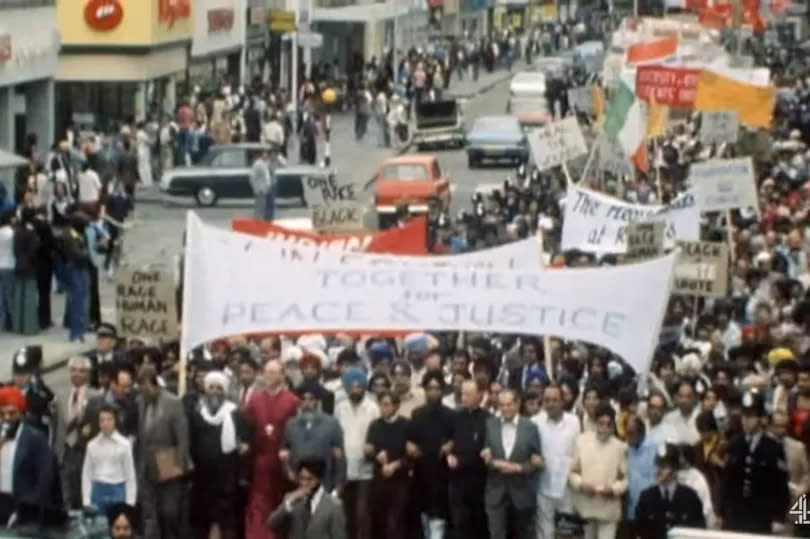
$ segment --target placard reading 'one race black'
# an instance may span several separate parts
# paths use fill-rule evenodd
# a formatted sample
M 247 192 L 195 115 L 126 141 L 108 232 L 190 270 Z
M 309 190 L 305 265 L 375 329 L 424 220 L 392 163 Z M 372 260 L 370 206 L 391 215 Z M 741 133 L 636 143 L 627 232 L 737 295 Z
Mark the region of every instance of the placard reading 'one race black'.
M 124 266 L 117 270 L 116 301 L 117 325 L 122 336 L 130 338 L 147 336 L 177 338 L 177 315 L 174 280 L 171 272 L 163 269 L 141 269 Z
M 353 201 L 358 199 L 362 190 L 362 185 L 356 183 L 351 181 L 339 181 L 334 174 L 307 177 L 303 180 L 304 194 L 306 201 L 309 206 L 321 206 L 330 204 L 341 201 Z

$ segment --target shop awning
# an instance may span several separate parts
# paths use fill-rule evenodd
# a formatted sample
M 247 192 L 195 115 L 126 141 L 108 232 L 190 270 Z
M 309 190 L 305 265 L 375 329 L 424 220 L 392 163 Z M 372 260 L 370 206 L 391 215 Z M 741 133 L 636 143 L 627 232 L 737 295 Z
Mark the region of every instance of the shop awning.
M 314 8 L 312 18 L 313 22 L 346 22 L 365 23 L 389 19 L 408 14 L 408 9 L 404 6 L 395 6 L 393 2 L 364 5 L 352 5 L 334 8 Z
M 10 152 L 0 149 L 0 170 L 4 169 L 15 168 L 25 166 L 28 164 L 28 160 L 22 157 Z

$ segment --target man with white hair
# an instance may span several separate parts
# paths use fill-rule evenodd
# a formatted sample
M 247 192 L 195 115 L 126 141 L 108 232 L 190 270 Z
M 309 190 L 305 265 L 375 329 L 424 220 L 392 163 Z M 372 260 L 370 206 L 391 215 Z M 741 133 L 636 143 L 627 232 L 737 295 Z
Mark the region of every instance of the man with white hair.
M 100 391 L 91 387 L 89 381 L 92 365 L 90 358 L 83 356 L 73 356 L 68 363 L 70 374 L 70 386 L 56 396 L 58 409 L 54 448 L 60 463 L 62 488 L 66 504 L 69 508 L 78 509 L 82 508 L 81 483 L 81 475 L 87 443 L 93 429 L 85 423 L 85 411 L 88 401 L 100 395 Z
M 236 404 L 226 399 L 226 391 L 230 384 L 230 378 L 222 371 L 211 371 L 205 375 L 204 382 L 205 393 L 190 421 L 190 447 L 194 468 L 192 492 L 192 521 L 200 536 L 234 537 L 239 527 L 241 511 L 237 504 L 237 497 L 239 474 L 239 456 L 248 453 L 249 433 L 245 422 Z

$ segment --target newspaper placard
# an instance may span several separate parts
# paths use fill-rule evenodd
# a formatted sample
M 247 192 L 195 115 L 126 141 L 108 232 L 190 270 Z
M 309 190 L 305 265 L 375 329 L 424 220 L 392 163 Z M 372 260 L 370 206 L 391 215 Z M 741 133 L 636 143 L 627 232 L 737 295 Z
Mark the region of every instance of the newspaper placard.
M 157 337 L 176 339 L 178 335 L 174 278 L 172 272 L 164 269 L 146 269 L 123 266 L 118 269 L 116 279 L 116 308 L 118 329 L 122 336 L 130 338 Z
M 599 169 L 615 175 L 619 177 L 632 175 L 633 169 L 629 159 L 625 156 L 624 151 L 616 138 L 609 136 L 603 132 L 596 138 L 597 148 L 597 160 Z
M 728 244 L 716 242 L 683 241 L 678 244 L 681 251 L 675 271 L 675 277 L 673 287 L 673 293 L 704 297 L 726 297 L 728 285 Z
M 758 211 L 758 201 L 752 157 L 716 160 L 693 164 L 690 168 L 690 180 L 693 187 L 701 212 L 720 211 L 752 207 Z
M 559 166 L 568 161 L 587 154 L 587 149 L 585 141 L 577 121 L 576 117 L 569 117 L 562 120 L 550 123 L 540 128 L 530 131 L 528 138 L 535 165 L 541 170 Z
M 676 239 L 699 240 L 699 209 L 694 196 L 691 192 L 684 193 L 666 206 L 633 204 L 577 186 L 573 186 L 568 188 L 562 234 L 562 250 L 576 249 L 597 254 L 626 253 L 627 246 L 626 235 L 626 228 L 628 224 L 641 221 L 665 223 L 664 248 L 674 247 Z
M 342 200 L 323 205 L 318 205 L 311 208 L 312 228 L 320 233 L 327 234 L 332 234 L 363 231 L 364 227 L 364 214 L 365 206 L 360 202 L 349 200 Z
M 322 175 L 306 177 L 302 179 L 304 191 L 304 196 L 308 206 L 322 206 L 344 201 L 358 201 L 362 199 L 363 187 L 362 182 L 346 181 L 339 181 L 334 174 Z
M 627 247 L 625 258 L 625 262 L 634 262 L 659 256 L 663 254 L 664 250 L 663 246 L 664 242 L 664 230 L 665 226 L 663 222 L 638 222 L 629 224 L 626 229 Z
M 581 113 L 591 115 L 594 113 L 594 109 L 593 88 L 589 86 L 585 86 L 568 89 L 568 97 L 569 105 L 574 107 Z
M 736 111 L 728 110 L 724 111 L 707 111 L 702 113 L 701 124 L 699 135 L 699 140 L 704 144 L 736 143 L 738 139 L 739 127 L 739 119 Z

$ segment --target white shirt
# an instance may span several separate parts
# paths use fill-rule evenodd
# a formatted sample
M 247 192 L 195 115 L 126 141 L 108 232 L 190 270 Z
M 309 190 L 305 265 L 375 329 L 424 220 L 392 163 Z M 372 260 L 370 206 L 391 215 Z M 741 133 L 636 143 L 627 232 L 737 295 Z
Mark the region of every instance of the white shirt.
M 451 393 L 451 394 L 447 395 L 442 398 L 442 404 L 447 407 L 454 410 L 458 408 L 456 401 L 455 394 Z
M 78 178 L 79 193 L 78 200 L 81 203 L 93 203 L 98 202 L 102 185 L 99 177 L 97 173 L 91 169 L 87 169 L 89 170 L 79 173 Z
M 346 460 L 347 473 L 347 481 L 371 479 L 373 474 L 373 464 L 365 457 L 364 446 L 369 425 L 381 415 L 378 406 L 366 395 L 356 407 L 348 399 L 336 405 L 334 415 L 344 432 L 344 452 Z
M 509 458 L 514 448 L 516 439 L 518 418 L 516 415 L 511 421 L 501 420 L 501 431 L 504 454 L 505 458 Z
M 659 445 L 668 442 L 666 441 L 677 442 L 679 437 L 678 433 L 672 425 L 663 418 L 657 425 L 653 426 L 647 422 L 647 438 Z
M 14 232 L 11 226 L 2 226 L 0 229 L 0 270 L 13 270 L 15 266 L 15 259 L 13 249 L 13 242 Z
M 710 529 L 714 525 L 715 519 L 711 497 L 711 492 L 707 481 L 702 473 L 694 467 L 691 467 L 686 469 L 678 471 L 678 482 L 693 489 L 697 494 L 702 503 L 704 516 L 706 520 L 707 525 Z
M 0 492 L 13 494 L 14 461 L 16 454 L 16 446 L 20 431 L 26 427 L 20 422 L 14 438 L 6 439 L 0 451 Z
M 125 483 L 126 503 L 135 506 L 137 490 L 135 470 L 131 442 L 126 438 L 116 431 L 110 436 L 100 433 L 88 443 L 82 470 L 82 494 L 84 506 L 90 505 L 92 482 L 98 482 L 113 484 Z
M 564 412 L 559 420 L 555 422 L 549 418 L 546 412 L 543 410 L 531 419 L 537 426 L 540 435 L 541 451 L 545 463 L 544 470 L 541 475 L 539 487 L 541 494 L 554 499 L 562 499 L 566 493 L 570 469 L 573 462 L 575 442 L 580 433 L 580 422 L 575 414 L 568 412 Z
M 693 445 L 699 441 L 700 437 L 696 427 L 696 418 L 700 410 L 700 406 L 696 406 L 689 416 L 685 418 L 679 409 L 671 410 L 662 420 L 672 427 L 675 433 L 675 439 L 676 443 L 688 444 Z

